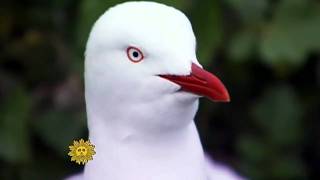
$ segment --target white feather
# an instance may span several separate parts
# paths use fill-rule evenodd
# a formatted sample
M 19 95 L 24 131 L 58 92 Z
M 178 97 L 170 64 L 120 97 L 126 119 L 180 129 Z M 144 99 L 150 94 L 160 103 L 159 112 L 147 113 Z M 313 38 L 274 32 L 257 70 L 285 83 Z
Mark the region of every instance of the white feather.
M 208 164 L 205 158 L 196 127 L 193 120 L 198 108 L 198 96 L 184 92 L 176 92 L 180 86 L 156 76 L 160 74 L 186 75 L 190 73 L 192 62 L 198 64 L 195 50 L 196 42 L 192 27 L 187 17 L 181 12 L 171 7 L 153 2 L 128 2 L 116 6 L 110 9 L 100 17 L 93 27 L 87 44 L 85 66 L 85 90 L 88 120 L 89 138 L 96 147 L 96 154 L 92 160 L 86 164 L 84 174 L 72 178 L 95 180 L 129 180 L 133 179 L 144 180 L 206 180 L 210 177 L 225 177 L 223 176 L 212 176 L 207 173 L 232 173 L 218 168 L 208 172 Z M 145 57 L 141 63 L 133 63 L 127 59 L 126 50 L 130 45 L 140 48 Z

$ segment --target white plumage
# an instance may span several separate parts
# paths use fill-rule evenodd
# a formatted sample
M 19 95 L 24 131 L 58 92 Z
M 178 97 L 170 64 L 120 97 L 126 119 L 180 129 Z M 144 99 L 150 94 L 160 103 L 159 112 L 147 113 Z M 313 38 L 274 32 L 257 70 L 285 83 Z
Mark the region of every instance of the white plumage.
M 71 177 L 69 179 L 108 180 L 205 180 L 210 179 L 233 180 L 242 179 L 230 170 L 215 163 L 211 163 L 205 158 L 196 127 L 193 120 L 198 108 L 198 94 L 179 90 L 182 86 L 158 75 L 170 75 L 183 76 L 190 75 L 195 67 L 200 66 L 196 57 L 196 42 L 190 22 L 183 13 L 171 7 L 153 2 L 128 2 L 116 6 L 110 9 L 100 17 L 93 27 L 87 44 L 85 64 L 85 91 L 87 110 L 89 134 L 90 141 L 96 146 L 96 154 L 92 161 L 88 162 L 85 168 L 84 174 Z M 138 62 L 129 61 L 128 47 L 134 47 L 140 50 L 143 56 L 143 60 Z M 134 58 L 140 58 L 136 53 Z

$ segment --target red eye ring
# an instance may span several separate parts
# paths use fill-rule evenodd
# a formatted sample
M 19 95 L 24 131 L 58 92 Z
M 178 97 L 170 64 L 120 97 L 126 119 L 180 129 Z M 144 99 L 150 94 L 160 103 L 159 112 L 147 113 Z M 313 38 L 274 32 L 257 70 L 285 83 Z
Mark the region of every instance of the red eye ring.
M 126 53 L 127 51 L 127 55 L 129 59 L 129 60 L 135 63 L 137 63 L 143 60 L 144 58 L 144 56 L 141 50 L 135 47 L 131 46 L 129 48 L 128 46 Z

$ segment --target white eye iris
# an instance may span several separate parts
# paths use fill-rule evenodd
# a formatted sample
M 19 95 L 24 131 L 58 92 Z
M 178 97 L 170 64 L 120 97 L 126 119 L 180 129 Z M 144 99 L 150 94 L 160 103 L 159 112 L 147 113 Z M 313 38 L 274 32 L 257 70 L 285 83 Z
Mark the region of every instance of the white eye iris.
M 127 49 L 127 55 L 129 59 L 130 60 L 135 63 L 140 62 L 142 60 L 143 60 L 144 57 L 142 51 L 135 47 L 130 47 L 128 48 Z

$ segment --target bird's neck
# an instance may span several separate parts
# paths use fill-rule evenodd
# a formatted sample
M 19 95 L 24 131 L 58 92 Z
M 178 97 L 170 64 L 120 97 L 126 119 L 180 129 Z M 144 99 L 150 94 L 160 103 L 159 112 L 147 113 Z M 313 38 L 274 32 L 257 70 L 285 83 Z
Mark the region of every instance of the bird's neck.
M 100 117 L 96 115 L 95 110 L 87 106 L 88 115 L 89 135 L 90 141 L 95 145 L 96 156 L 85 166 L 85 179 L 95 180 L 104 177 L 103 179 L 118 180 L 134 179 L 145 180 L 164 180 L 162 179 L 170 180 L 193 179 L 202 180 L 206 179 L 204 169 L 203 150 L 199 138 L 197 130 L 193 121 L 194 112 L 188 119 L 181 120 L 179 117 L 187 118 L 183 116 L 189 112 L 180 112 L 182 116 L 177 116 L 170 107 L 166 107 L 167 114 L 160 115 L 154 112 L 154 116 L 148 116 L 148 112 L 143 116 L 130 108 L 120 114 L 115 110 L 109 111 L 108 116 Z M 154 122 L 161 128 L 158 128 L 151 123 L 144 127 L 143 124 L 147 121 Z M 196 111 L 197 105 L 197 101 L 191 111 Z M 181 125 L 174 124 L 175 122 L 185 123 Z M 174 125 L 169 126 L 171 120 Z M 183 107 L 188 111 L 188 107 Z

